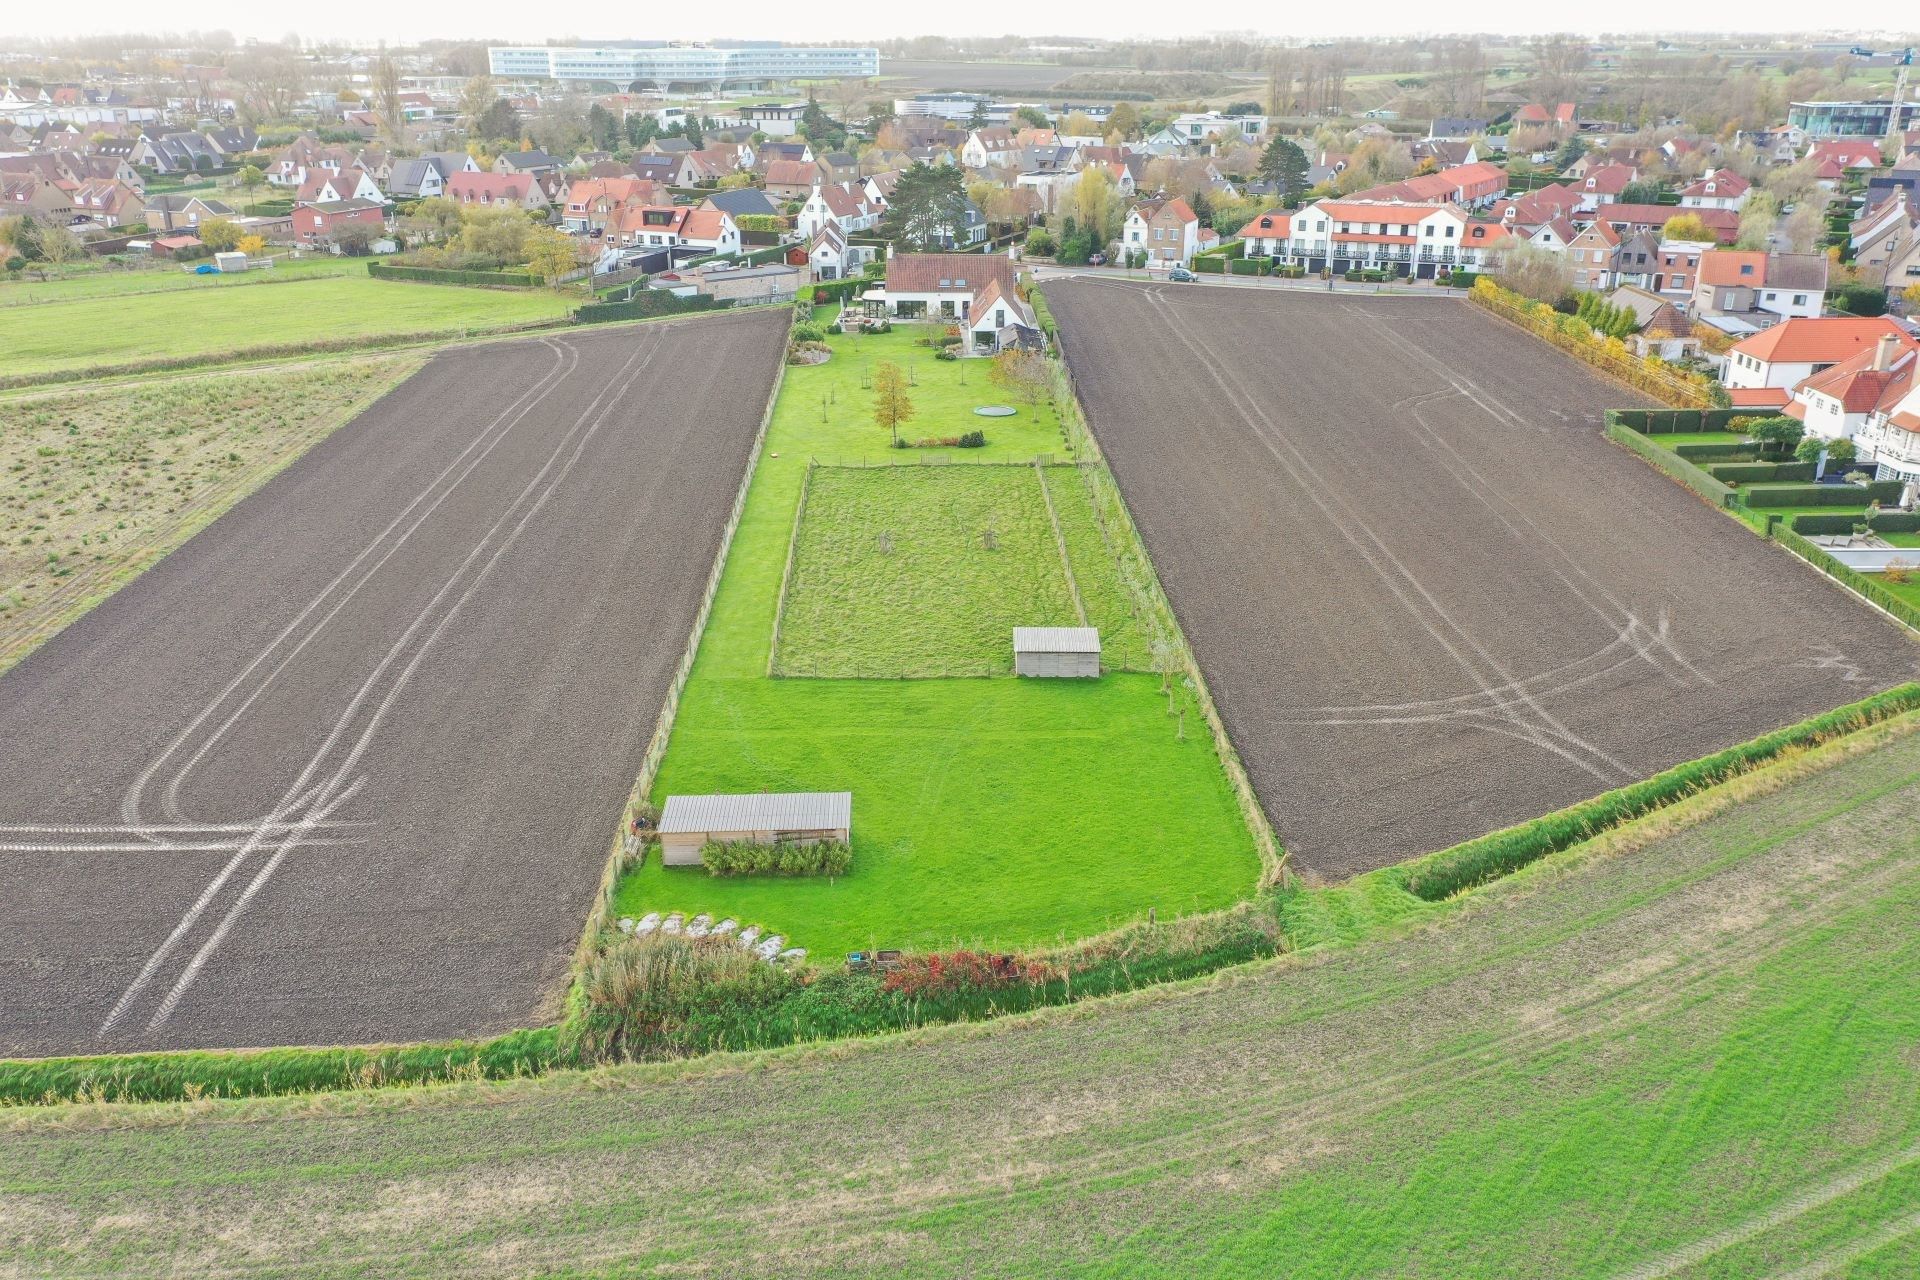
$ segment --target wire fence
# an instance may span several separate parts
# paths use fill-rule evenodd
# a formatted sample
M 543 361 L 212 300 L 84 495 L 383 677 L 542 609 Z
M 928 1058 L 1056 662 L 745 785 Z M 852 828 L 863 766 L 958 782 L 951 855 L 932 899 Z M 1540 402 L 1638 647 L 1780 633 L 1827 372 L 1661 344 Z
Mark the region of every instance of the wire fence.
M 779 589 L 767 660 L 767 674 L 771 677 L 784 674 L 780 667 L 781 636 L 785 612 L 801 533 L 812 485 L 813 477 L 818 465 L 815 459 L 809 457 L 797 502 Z

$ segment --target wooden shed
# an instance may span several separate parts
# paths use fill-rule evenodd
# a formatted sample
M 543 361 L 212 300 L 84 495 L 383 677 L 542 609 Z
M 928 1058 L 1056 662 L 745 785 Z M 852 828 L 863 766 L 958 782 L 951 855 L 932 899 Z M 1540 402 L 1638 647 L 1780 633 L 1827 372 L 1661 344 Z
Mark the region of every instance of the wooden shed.
M 751 841 L 764 844 L 850 841 L 851 792 L 824 793 L 778 793 L 669 796 L 657 825 L 665 865 L 700 865 L 702 847 L 709 841 Z
M 1042 627 L 1038 628 L 1015 628 L 1013 634 L 1015 673 L 1020 676 L 1097 678 L 1100 674 L 1100 642 L 1098 629 L 1090 627 Z

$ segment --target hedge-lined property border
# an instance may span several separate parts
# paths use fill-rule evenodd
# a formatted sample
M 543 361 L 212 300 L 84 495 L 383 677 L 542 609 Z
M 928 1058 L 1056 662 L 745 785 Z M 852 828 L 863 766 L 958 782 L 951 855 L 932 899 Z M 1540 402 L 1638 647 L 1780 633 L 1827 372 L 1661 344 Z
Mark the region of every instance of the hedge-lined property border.
M 1438 901 L 1505 876 L 1545 856 L 1568 848 L 1611 828 L 1769 763 L 1788 751 L 1812 747 L 1920 707 L 1920 683 L 1908 683 L 1712 754 L 1675 766 L 1648 779 L 1604 793 L 1590 800 L 1417 859 L 1401 868 L 1401 882 L 1409 892 L 1426 901 Z
M 523 272 L 431 268 L 389 263 L 374 259 L 366 263 L 371 278 L 411 282 L 519 289 L 535 288 L 544 283 L 539 276 Z
M 1770 534 L 1772 540 L 1851 590 L 1907 627 L 1920 632 L 1920 610 L 1893 593 L 1888 591 L 1870 575 L 1861 573 L 1844 564 L 1797 532 L 1776 522 Z
M 1624 421 L 1620 410 L 1607 410 L 1605 417 L 1605 433 L 1607 438 L 1626 448 L 1715 506 L 1725 507 L 1734 500 L 1735 490 L 1712 475 L 1701 467 L 1672 451 L 1652 442 L 1647 436 Z

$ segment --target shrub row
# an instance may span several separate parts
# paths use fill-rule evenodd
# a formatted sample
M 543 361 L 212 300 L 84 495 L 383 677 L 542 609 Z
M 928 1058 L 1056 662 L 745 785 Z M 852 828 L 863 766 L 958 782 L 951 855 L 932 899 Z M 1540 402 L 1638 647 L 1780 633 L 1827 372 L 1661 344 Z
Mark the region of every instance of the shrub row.
M 1273 268 L 1273 273 L 1276 277 L 1288 279 L 1304 279 L 1308 271 L 1304 264 L 1291 264 L 1289 265 L 1279 265 Z
M 462 1041 L 394 1047 L 317 1049 L 296 1048 L 243 1052 L 195 1051 L 0 1061 L 0 1105 L 45 1105 L 66 1102 L 158 1102 L 269 1096 L 475 1079 L 504 1079 L 537 1075 L 559 1064 L 556 1029 L 518 1030 L 486 1042 Z
M 1195 977 L 1276 953 L 1280 945 L 1273 898 L 1262 897 L 1226 910 L 1167 922 L 1136 925 L 1050 955 L 1044 964 L 1019 956 L 996 958 L 953 953 L 912 959 L 896 973 L 792 970 L 763 964 L 741 965 L 739 948 L 724 944 L 710 951 L 687 939 L 616 940 L 595 960 L 584 987 L 586 998 L 576 1056 L 581 1060 L 674 1057 L 719 1050 L 760 1049 L 816 1040 L 876 1034 L 945 1022 L 972 1021 Z
M 1807 506 L 1863 506 L 1874 501 L 1889 503 L 1897 501 L 1902 489 L 1902 482 L 1890 480 L 1873 482 L 1863 486 L 1848 484 L 1784 484 L 1748 487 L 1742 498 L 1748 506 L 1758 509 Z
M 875 280 L 862 277 L 852 277 L 839 280 L 817 282 L 811 285 L 801 285 L 797 292 L 800 300 L 818 303 L 833 301 L 843 302 L 877 283 Z
M 1057 335 L 1057 323 L 1051 313 L 1042 293 L 1037 287 L 1030 291 L 1028 300 L 1032 306 L 1038 325 L 1050 341 Z
M 573 313 L 574 323 L 589 324 L 632 319 L 640 319 L 718 309 L 726 305 L 709 296 L 697 294 L 682 298 L 663 290 L 643 289 L 628 301 L 584 304 Z
M 1218 256 L 1208 257 L 1196 255 L 1191 262 L 1191 268 L 1196 273 L 1219 274 L 1226 274 L 1227 260 Z
M 1867 599 L 1910 628 L 1920 630 L 1920 610 L 1889 590 L 1871 575 L 1861 573 L 1847 566 L 1794 531 L 1777 525 L 1772 534 L 1775 541 Z
M 1265 258 L 1243 259 L 1230 260 L 1229 267 L 1230 273 L 1236 275 L 1267 276 L 1271 270 L 1271 259 Z
M 1793 532 L 1804 535 L 1850 534 L 1856 525 L 1868 524 L 1875 533 L 1900 533 L 1920 531 L 1920 512 L 1887 510 L 1866 515 L 1857 513 L 1835 514 L 1802 514 L 1794 516 L 1791 523 Z
M 1726 443 L 1685 442 L 1672 446 L 1670 452 L 1691 462 L 1699 463 L 1720 462 L 1750 462 L 1759 460 L 1760 449 L 1757 443 L 1730 440 Z
M 1654 466 L 1716 505 L 1724 506 L 1733 496 L 1733 489 L 1690 461 L 1654 443 L 1646 436 L 1621 423 L 1617 411 L 1608 410 L 1605 432 L 1608 438 L 1636 453 Z
M 1698 409 L 1725 407 L 1726 391 L 1715 379 L 1651 358 L 1635 357 L 1618 338 L 1598 338 L 1588 324 L 1576 316 L 1560 314 L 1548 305 L 1503 288 L 1483 276 L 1475 281 L 1470 295 L 1472 300 L 1579 358 L 1586 363 L 1672 405 Z
M 1810 462 L 1777 462 L 1738 461 L 1713 463 L 1705 468 L 1716 479 L 1728 484 L 1811 482 L 1814 478 L 1814 464 Z M 1683 455 L 1694 461 L 1699 460 L 1692 455 Z
M 702 846 L 701 861 L 708 873 L 720 877 L 750 875 L 779 875 L 783 876 L 822 875 L 835 876 L 845 874 L 851 864 L 851 846 L 841 841 L 762 843 L 749 840 L 734 841 L 710 841 Z
M 1644 781 L 1610 791 L 1594 799 L 1419 859 L 1405 869 L 1404 883 L 1409 892 L 1427 901 L 1438 901 L 1509 874 L 1549 854 L 1564 850 L 1605 830 L 1745 773 L 1793 749 L 1809 747 L 1920 707 L 1920 684 L 1909 683 L 1716 753 L 1677 766 Z M 1827 560 L 1832 560 L 1791 534 L 1787 535 Z
M 377 279 L 443 284 L 507 288 L 530 288 L 539 286 L 542 282 L 539 277 L 523 272 L 461 270 L 395 265 L 371 259 L 367 264 L 369 275 Z
M 1674 409 L 1658 410 L 1622 409 L 1613 411 L 1616 418 L 1626 425 L 1647 434 L 1686 433 L 1729 429 L 1737 418 L 1756 416 L 1751 409 L 1717 408 L 1713 409 Z

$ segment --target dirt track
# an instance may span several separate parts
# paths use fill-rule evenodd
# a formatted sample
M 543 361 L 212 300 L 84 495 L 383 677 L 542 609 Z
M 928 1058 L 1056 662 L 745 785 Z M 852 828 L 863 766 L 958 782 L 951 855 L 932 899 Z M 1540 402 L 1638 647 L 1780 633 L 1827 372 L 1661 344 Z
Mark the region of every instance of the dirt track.
M 0 1052 L 33 1054 L 130 1048 L 357 1042 L 486 1033 L 525 1024 L 561 981 L 629 784 L 689 630 L 776 369 L 788 316 L 768 311 L 449 351 L 175 553 L 0 679 Z
M 1462 301 L 1346 298 L 1106 281 L 1063 281 L 1047 286 L 1080 393 L 1269 815 L 1298 864 L 1330 876 L 1367 871 L 1542 813 L 1915 676 L 1920 652 L 1909 636 L 1803 565 L 1712 510 L 1600 435 L 1603 408 L 1636 402 L 1631 394 Z

